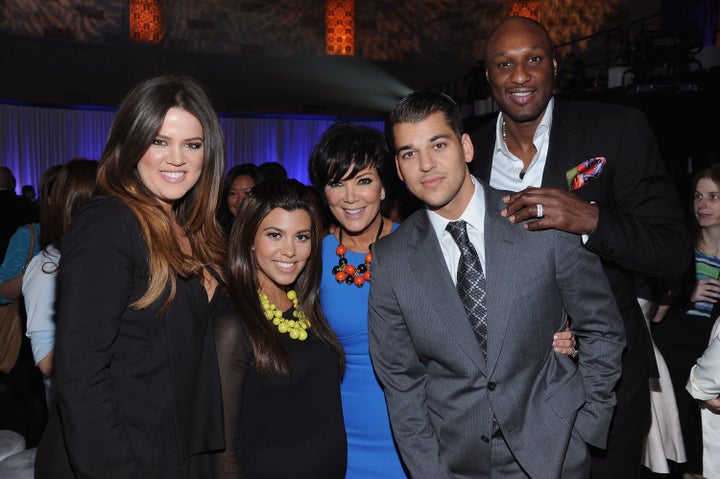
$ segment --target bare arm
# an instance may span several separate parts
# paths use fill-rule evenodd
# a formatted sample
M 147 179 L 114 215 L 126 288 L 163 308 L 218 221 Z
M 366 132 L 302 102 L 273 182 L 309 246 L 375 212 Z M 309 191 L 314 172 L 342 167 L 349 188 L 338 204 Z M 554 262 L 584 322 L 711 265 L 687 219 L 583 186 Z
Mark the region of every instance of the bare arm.
M 1 283 L 0 284 L 0 297 L 4 298 L 10 301 L 16 301 L 20 297 L 22 286 L 23 275 L 22 273 Z

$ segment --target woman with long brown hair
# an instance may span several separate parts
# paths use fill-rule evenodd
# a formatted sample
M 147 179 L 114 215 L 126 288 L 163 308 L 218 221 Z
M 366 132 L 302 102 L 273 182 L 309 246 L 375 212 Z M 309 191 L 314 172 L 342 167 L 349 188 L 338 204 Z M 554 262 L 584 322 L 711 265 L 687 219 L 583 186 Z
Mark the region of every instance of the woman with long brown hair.
M 295 179 L 265 181 L 256 185 L 241 204 L 229 238 L 229 291 L 234 307 L 229 307 L 215 318 L 215 328 L 222 382 L 227 451 L 217 455 L 217 478 L 310 479 L 341 479 L 345 477 L 346 459 L 346 443 L 340 396 L 340 382 L 344 366 L 343 349 L 320 308 L 319 287 L 321 272 L 321 220 L 313 191 Z
M 37 454 L 35 478 L 70 478 L 75 477 L 204 479 L 210 477 L 210 452 L 223 449 L 221 390 L 210 318 L 224 282 L 225 249 L 222 231 L 214 216 L 225 166 L 222 129 L 207 93 L 197 81 L 184 77 L 161 76 L 141 82 L 127 94 L 117 113 L 98 167 L 98 186 L 101 194 L 79 210 L 63 237 L 58 282 L 57 323 L 54 365 L 57 400 Z

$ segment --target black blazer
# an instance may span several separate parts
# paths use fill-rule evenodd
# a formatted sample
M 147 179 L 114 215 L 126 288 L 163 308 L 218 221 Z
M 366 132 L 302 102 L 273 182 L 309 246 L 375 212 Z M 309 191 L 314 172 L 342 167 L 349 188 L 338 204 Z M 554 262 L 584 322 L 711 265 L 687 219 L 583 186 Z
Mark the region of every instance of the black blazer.
M 55 372 L 58 400 L 37 452 L 36 477 L 147 478 L 204 478 L 210 475 L 210 456 L 202 453 L 224 448 L 221 393 L 213 331 L 210 322 L 211 313 L 219 299 L 219 292 L 210 302 L 199 278 L 177 278 L 177 295 L 164 315 L 159 312 L 163 299 L 143 310 L 133 310 L 128 306 L 145 292 L 148 279 L 148 252 L 136 218 L 127 207 L 115 198 L 102 197 L 94 199 L 78 212 L 64 237 L 58 284 Z
M 675 277 L 684 273 L 692 256 L 692 240 L 674 187 L 666 172 L 656 140 L 644 114 L 640 110 L 622 105 L 583 101 L 569 101 L 555 97 L 549 148 L 541 186 L 568 189 L 566 174 L 567 170 L 593 157 L 602 156 L 606 158 L 606 164 L 600 176 L 574 192 L 582 198 L 596 203 L 600 211 L 598 226 L 584 246 L 599 255 L 624 319 L 629 351 L 636 353 L 635 359 L 642 363 L 635 366 L 646 370 L 650 376 L 657 377 L 658 373 L 648 329 L 636 298 L 634 274 L 667 277 Z M 470 165 L 471 172 L 481 179 L 489 182 L 495 145 L 496 116 L 479 126 L 471 135 L 475 149 L 474 158 Z M 638 362 L 627 357 L 624 364 Z

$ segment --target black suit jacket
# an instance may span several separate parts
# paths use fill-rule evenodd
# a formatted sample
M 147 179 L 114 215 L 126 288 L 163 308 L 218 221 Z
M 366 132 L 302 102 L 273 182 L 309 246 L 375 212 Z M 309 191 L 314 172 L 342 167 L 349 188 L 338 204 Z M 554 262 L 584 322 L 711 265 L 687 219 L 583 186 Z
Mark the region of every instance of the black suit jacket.
M 110 196 L 93 199 L 77 213 L 63 239 L 57 291 L 55 376 L 58 398 L 37 452 L 35 478 L 110 478 L 203 479 L 210 476 L 210 455 L 201 453 L 222 449 L 224 445 L 220 381 L 213 332 L 210 322 L 211 313 L 219 303 L 219 292 L 209 301 L 199 277 L 177 278 L 177 294 L 165 313 L 159 312 L 163 299 L 143 310 L 136 310 L 128 306 L 143 294 L 148 284 L 148 251 L 137 220 L 128 207 Z
M 634 275 L 673 277 L 683 274 L 692 255 L 692 240 L 673 185 L 666 172 L 656 140 L 644 114 L 640 110 L 621 105 L 582 101 L 568 101 L 556 97 L 547 158 L 541 186 L 568 189 L 566 171 L 591 157 L 606 157 L 605 167 L 598 178 L 575 191 L 577 195 L 598 205 L 600 212 L 597 228 L 590 236 L 585 246 L 600 257 L 624 320 L 628 346 L 624 366 L 632 365 L 636 373 L 656 377 L 658 373 L 649 333 L 636 299 Z M 479 126 L 471 135 L 476 151 L 470 167 L 472 174 L 489 183 L 495 146 L 495 116 Z M 625 366 L 623 374 L 630 373 Z

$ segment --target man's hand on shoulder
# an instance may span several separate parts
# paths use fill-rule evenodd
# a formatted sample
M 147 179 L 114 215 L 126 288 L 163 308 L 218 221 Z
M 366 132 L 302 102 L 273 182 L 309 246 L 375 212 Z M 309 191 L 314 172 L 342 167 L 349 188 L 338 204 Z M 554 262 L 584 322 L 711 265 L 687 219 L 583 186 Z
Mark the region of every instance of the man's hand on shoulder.
M 576 234 L 590 234 L 595 230 L 599 217 L 599 210 L 597 206 L 582 199 L 570 192 L 556 188 L 543 188 L 529 187 L 524 190 L 506 195 L 504 199 L 507 207 L 500 213 L 514 223 L 518 223 L 528 220 L 524 225 L 527 230 L 535 230 L 556 229 Z

